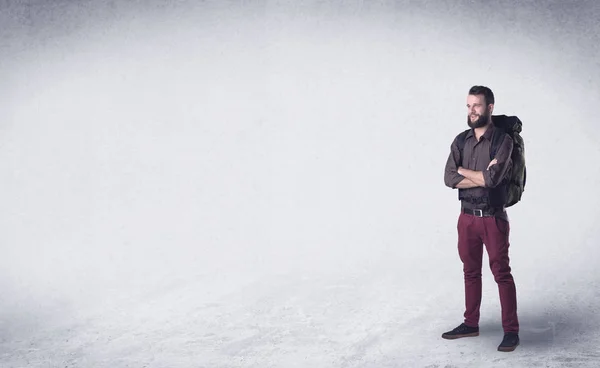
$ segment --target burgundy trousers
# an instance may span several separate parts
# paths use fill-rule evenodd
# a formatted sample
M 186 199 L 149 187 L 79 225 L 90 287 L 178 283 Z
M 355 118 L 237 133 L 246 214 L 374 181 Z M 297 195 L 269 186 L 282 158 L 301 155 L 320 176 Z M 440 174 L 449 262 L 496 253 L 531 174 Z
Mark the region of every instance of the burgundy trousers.
M 479 217 L 461 212 L 458 221 L 458 252 L 463 265 L 465 292 L 465 304 L 464 323 L 469 326 L 475 327 L 479 326 L 481 300 L 482 296 L 482 267 L 483 245 L 485 245 L 488 255 L 490 268 L 498 286 L 501 307 L 502 325 L 505 332 L 519 332 L 519 324 L 517 314 L 517 306 L 516 289 L 509 263 L 509 238 L 510 226 L 507 221 L 493 217 Z

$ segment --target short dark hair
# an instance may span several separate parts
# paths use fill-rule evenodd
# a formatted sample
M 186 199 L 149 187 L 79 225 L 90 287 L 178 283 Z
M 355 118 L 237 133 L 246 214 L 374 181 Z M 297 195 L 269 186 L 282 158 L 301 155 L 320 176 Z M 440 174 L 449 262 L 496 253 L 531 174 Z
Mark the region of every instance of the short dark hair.
M 494 104 L 495 100 L 494 95 L 491 89 L 485 86 L 481 86 L 477 85 L 470 88 L 469 93 L 471 95 L 484 95 L 486 106 L 490 104 Z

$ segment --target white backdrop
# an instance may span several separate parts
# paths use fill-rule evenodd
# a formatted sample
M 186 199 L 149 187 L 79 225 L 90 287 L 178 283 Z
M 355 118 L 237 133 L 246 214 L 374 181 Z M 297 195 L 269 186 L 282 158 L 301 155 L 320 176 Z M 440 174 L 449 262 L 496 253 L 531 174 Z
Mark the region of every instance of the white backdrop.
M 456 250 L 457 193 L 443 185 L 443 169 L 453 137 L 466 127 L 466 95 L 472 84 L 488 85 L 496 94 L 495 114 L 517 115 L 523 120 L 528 176 L 523 201 L 508 211 L 511 223 L 511 261 L 517 286 L 524 342 L 516 353 L 521 361 L 592 363 L 600 354 L 579 358 L 600 336 L 597 312 L 598 204 L 600 142 L 595 111 L 600 89 L 598 41 L 600 6 L 593 2 L 516 5 L 507 0 L 490 7 L 465 1 L 451 7 L 433 2 L 380 2 L 376 4 L 264 2 L 220 5 L 215 2 L 136 6 L 117 1 L 106 5 L 55 1 L 2 7 L 0 111 L 0 289 L 0 351 L 7 364 L 107 364 L 112 358 L 155 366 L 375 366 L 452 363 L 462 367 L 464 359 L 438 335 L 462 322 L 462 268 Z M 497 288 L 484 261 L 484 311 L 495 331 L 488 347 L 467 341 L 461 347 L 478 364 L 491 364 L 501 336 Z M 187 330 L 187 339 L 169 341 L 171 355 L 123 348 L 123 335 L 137 330 L 137 339 L 155 343 Z M 324 314 L 322 324 L 306 331 L 306 320 L 285 320 L 285 310 L 302 306 Z M 560 340 L 572 355 L 542 352 Z M 386 325 L 390 328 L 355 337 L 352 331 Z M 276 330 L 251 334 L 252 326 L 271 326 L 279 320 Z M 201 341 L 202 348 L 173 353 L 192 341 Z M 337 336 L 329 352 L 319 336 Z M 550 327 L 554 335 L 536 340 L 535 333 Z M 93 333 L 113 336 L 90 343 Z M 180 323 L 169 332 L 163 323 Z

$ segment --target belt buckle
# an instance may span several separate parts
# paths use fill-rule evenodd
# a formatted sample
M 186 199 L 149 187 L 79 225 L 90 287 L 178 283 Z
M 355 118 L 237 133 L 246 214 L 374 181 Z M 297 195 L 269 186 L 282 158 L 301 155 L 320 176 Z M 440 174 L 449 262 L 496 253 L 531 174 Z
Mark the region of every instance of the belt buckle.
M 474 216 L 481 217 L 483 217 L 483 211 L 480 209 L 474 209 L 473 212 Z

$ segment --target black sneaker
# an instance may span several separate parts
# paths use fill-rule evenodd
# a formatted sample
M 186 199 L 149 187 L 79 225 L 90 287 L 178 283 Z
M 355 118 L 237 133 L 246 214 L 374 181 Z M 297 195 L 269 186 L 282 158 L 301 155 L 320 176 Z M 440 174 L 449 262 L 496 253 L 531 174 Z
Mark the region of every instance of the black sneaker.
M 479 327 L 471 327 L 466 325 L 463 323 L 451 331 L 446 332 L 442 334 L 442 338 L 447 339 L 455 339 L 465 337 L 470 337 L 479 336 Z
M 503 340 L 499 346 L 498 347 L 498 351 L 509 352 L 514 351 L 519 344 L 520 340 L 518 334 L 513 332 L 510 332 L 505 334 Z

